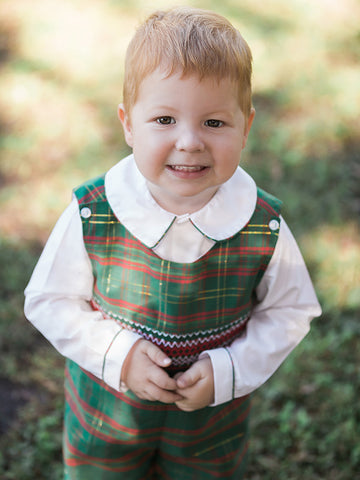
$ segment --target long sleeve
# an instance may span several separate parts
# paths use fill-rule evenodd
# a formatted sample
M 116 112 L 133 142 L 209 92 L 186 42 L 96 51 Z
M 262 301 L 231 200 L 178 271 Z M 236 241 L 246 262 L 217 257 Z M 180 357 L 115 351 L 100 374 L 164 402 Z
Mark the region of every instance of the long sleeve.
M 282 219 L 279 237 L 274 254 L 266 271 L 257 289 L 257 296 L 259 301 L 252 314 L 244 335 L 233 342 L 230 347 L 203 352 L 210 356 L 214 372 L 215 388 L 215 398 L 214 405 L 218 405 L 234 398 L 249 394 L 265 382 L 278 368 L 291 351 L 296 347 L 309 331 L 311 320 L 322 313 L 308 273 L 301 254 L 295 241 L 286 223 Z
M 58 221 L 46 245 L 25 291 L 25 314 L 28 319 L 54 346 L 61 354 L 69 358 L 88 371 L 103 380 L 114 389 L 119 390 L 121 370 L 124 359 L 134 343 L 140 338 L 137 334 L 122 329 L 115 321 L 103 318 L 101 313 L 92 310 L 89 301 L 92 296 L 93 278 L 91 265 L 83 241 L 81 220 L 79 215 L 77 202 L 75 198 Z

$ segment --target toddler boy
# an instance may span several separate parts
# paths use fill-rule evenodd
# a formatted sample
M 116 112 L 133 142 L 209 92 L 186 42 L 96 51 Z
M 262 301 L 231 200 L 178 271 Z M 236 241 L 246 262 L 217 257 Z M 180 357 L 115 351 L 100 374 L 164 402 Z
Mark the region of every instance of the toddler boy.
M 248 440 L 249 394 L 265 382 L 308 332 L 310 320 L 321 311 L 299 249 L 280 213 L 281 201 L 257 188 L 253 179 L 238 166 L 255 115 L 251 103 L 251 51 L 237 30 L 225 18 L 208 11 L 183 8 L 153 14 L 137 31 L 127 51 L 123 103 L 118 110 L 126 141 L 134 152 L 101 176 L 74 189 L 74 199 L 56 224 L 26 290 L 25 315 L 67 359 L 64 441 L 65 479 L 227 479 L 243 478 Z

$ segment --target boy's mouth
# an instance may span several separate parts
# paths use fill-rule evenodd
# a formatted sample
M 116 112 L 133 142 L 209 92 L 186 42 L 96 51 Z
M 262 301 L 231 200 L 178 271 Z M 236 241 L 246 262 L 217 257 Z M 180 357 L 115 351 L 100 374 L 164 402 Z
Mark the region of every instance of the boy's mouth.
M 196 172 L 201 171 L 207 168 L 208 167 L 202 166 L 195 166 L 177 165 L 168 165 L 168 167 L 172 170 L 182 172 Z

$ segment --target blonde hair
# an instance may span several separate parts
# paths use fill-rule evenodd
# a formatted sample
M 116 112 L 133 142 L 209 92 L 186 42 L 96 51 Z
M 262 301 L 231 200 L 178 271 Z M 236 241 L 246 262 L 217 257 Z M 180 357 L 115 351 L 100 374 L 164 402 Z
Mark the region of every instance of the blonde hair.
M 240 34 L 227 19 L 213 12 L 194 8 L 181 7 L 165 11 L 158 11 L 151 15 L 137 30 L 128 47 L 125 62 L 125 72 L 123 94 L 124 109 L 129 113 L 136 102 L 140 85 L 144 78 L 155 71 L 159 67 L 165 71 L 169 76 L 179 70 L 185 75 L 197 74 L 202 79 L 206 77 L 215 77 L 218 81 L 225 77 L 229 77 L 237 85 L 238 99 L 242 111 L 247 119 L 251 110 L 251 92 L 252 56 L 249 46 Z

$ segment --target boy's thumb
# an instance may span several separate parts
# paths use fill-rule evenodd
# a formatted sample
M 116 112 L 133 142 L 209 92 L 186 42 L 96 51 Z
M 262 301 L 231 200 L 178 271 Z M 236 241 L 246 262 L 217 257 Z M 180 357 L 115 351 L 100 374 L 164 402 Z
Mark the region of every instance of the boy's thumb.
M 178 388 L 182 389 L 190 387 L 195 384 L 198 380 L 198 377 L 195 370 L 191 366 L 190 369 L 181 374 L 175 378 Z

